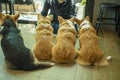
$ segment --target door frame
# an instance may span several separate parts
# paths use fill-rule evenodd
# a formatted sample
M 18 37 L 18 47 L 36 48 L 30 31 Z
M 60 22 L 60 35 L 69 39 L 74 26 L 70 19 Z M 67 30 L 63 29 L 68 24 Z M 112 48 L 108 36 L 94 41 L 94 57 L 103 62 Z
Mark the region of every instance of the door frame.
M 89 16 L 90 17 L 90 21 L 93 22 L 93 19 L 94 7 L 95 0 L 86 0 L 86 5 L 85 12 L 85 16 Z

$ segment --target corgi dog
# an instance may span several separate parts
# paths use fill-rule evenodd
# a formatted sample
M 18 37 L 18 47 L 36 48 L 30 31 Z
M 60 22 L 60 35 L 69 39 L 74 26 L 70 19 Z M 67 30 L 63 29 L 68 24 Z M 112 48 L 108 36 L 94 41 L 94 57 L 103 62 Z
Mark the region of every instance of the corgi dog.
M 79 42 L 80 48 L 77 59 L 77 62 L 82 65 L 106 65 L 109 63 L 107 62 L 111 60 L 111 56 L 105 57 L 103 51 L 100 49 L 97 36 L 96 33 L 96 31 L 92 25 L 89 20 L 89 19 L 88 15 L 86 18 L 81 20 L 75 19 L 78 24 L 80 25 L 79 34 Z
M 26 71 L 40 69 L 47 68 L 53 66 L 53 63 L 44 64 L 38 63 L 40 62 L 36 63 L 35 62 L 35 61 L 30 49 L 29 49 L 25 46 L 24 41 L 21 35 L 20 36 L 20 31 L 17 27 L 16 23 L 18 18 L 19 18 L 19 14 L 13 15 L 5 15 L 0 13 L 0 33 L 2 36 L 1 42 L 1 46 L 3 51 L 3 53 L 5 57 L 5 61 L 7 65 L 8 68 L 18 70 L 24 70 Z
M 42 16 L 43 15 L 38 14 L 38 22 L 37 23 L 35 35 L 36 43 L 33 49 L 33 52 L 35 56 L 39 61 L 42 60 L 51 60 L 52 50 L 53 45 L 52 41 L 53 35 L 53 27 L 51 26 L 51 22 L 53 18 L 53 17 L 54 16 L 50 15 L 46 17 Z
M 54 62 L 59 63 L 70 63 L 74 62 L 75 58 L 76 60 L 77 54 L 77 49 L 75 48 L 76 40 L 76 35 L 77 33 L 74 27 L 74 23 L 73 25 L 74 21 L 74 18 L 72 18 L 68 20 L 66 20 L 60 16 L 58 16 L 59 24 L 60 25 L 57 36 L 56 37 L 56 44 L 53 46 L 52 51 L 52 59 L 50 59 Z

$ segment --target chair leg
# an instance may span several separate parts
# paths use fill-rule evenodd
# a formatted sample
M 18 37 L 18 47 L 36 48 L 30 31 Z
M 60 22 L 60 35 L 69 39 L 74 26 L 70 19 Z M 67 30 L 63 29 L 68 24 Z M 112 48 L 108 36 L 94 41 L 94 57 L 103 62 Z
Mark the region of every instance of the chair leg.
M 97 34 L 98 36 L 98 31 L 100 26 L 102 22 L 102 18 L 104 10 L 104 8 L 102 6 L 100 9 L 99 18 L 97 20 L 96 26 L 95 26 Z
M 12 12 L 13 16 L 15 13 L 14 9 L 14 5 L 15 4 L 11 3 Z
M 101 22 L 97 22 L 95 27 L 97 35 L 98 35 L 98 31 L 101 24 Z
M 11 3 L 8 3 L 9 5 L 10 14 L 9 12 L 10 16 L 12 13 L 12 4 Z
M 116 15 L 115 13 L 115 26 L 116 26 L 115 30 L 118 31 L 119 19 L 119 8 L 116 8 L 115 11 Z
M 118 29 L 118 35 L 120 38 L 120 24 L 119 22 Z
M 2 12 L 2 6 L 0 2 L 0 12 Z
M 10 2 L 5 2 L 5 10 L 7 15 L 8 13 L 8 4 L 9 6 L 10 13 L 8 14 L 14 14 L 14 7 L 13 3 L 9 1 Z M 2 4 L 0 2 L 0 12 L 2 12 Z
M 32 3 L 34 12 L 36 12 L 35 6 L 33 1 Z
M 5 3 L 6 13 L 7 15 L 8 13 L 7 10 L 8 12 L 7 7 L 7 3 Z

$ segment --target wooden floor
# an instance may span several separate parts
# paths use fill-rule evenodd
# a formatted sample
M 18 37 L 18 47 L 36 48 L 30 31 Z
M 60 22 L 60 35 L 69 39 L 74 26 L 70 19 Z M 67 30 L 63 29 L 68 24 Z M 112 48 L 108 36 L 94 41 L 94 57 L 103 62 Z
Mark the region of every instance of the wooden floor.
M 104 66 L 82 66 L 76 63 L 75 64 L 67 65 L 56 65 L 50 68 L 42 70 L 32 71 L 24 72 L 26 71 L 9 70 L 11 69 L 6 68 L 4 61 L 4 58 L 3 53 L 0 46 L 0 80 L 120 80 L 120 38 L 118 38 L 117 32 L 113 31 L 111 31 L 101 30 L 99 36 L 99 41 L 101 49 L 104 51 L 105 55 L 106 56 L 111 55 L 112 57 L 112 61 L 108 64 L 110 65 Z M 25 41 L 26 46 L 32 49 L 33 46 L 35 42 L 34 39 L 34 25 L 27 25 L 19 24 L 20 27 L 19 28 L 21 29 L 23 38 L 24 38 L 24 43 Z M 78 41 L 77 39 L 76 48 L 79 48 Z

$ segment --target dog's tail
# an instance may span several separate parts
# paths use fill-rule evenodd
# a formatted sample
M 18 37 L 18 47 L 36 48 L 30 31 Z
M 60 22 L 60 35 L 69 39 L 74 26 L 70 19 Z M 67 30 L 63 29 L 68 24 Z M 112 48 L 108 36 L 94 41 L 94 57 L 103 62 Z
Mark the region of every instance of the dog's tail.
M 33 63 L 31 64 L 26 66 L 21 70 L 28 71 L 40 69 L 43 69 L 51 67 L 55 65 L 54 63 Z
M 106 57 L 107 61 L 108 62 L 112 61 L 112 57 L 110 56 L 108 56 Z
M 101 60 L 99 64 L 99 65 L 103 66 L 108 64 L 108 62 L 112 61 L 112 57 L 110 56 L 106 57 L 105 57 L 102 59 Z

